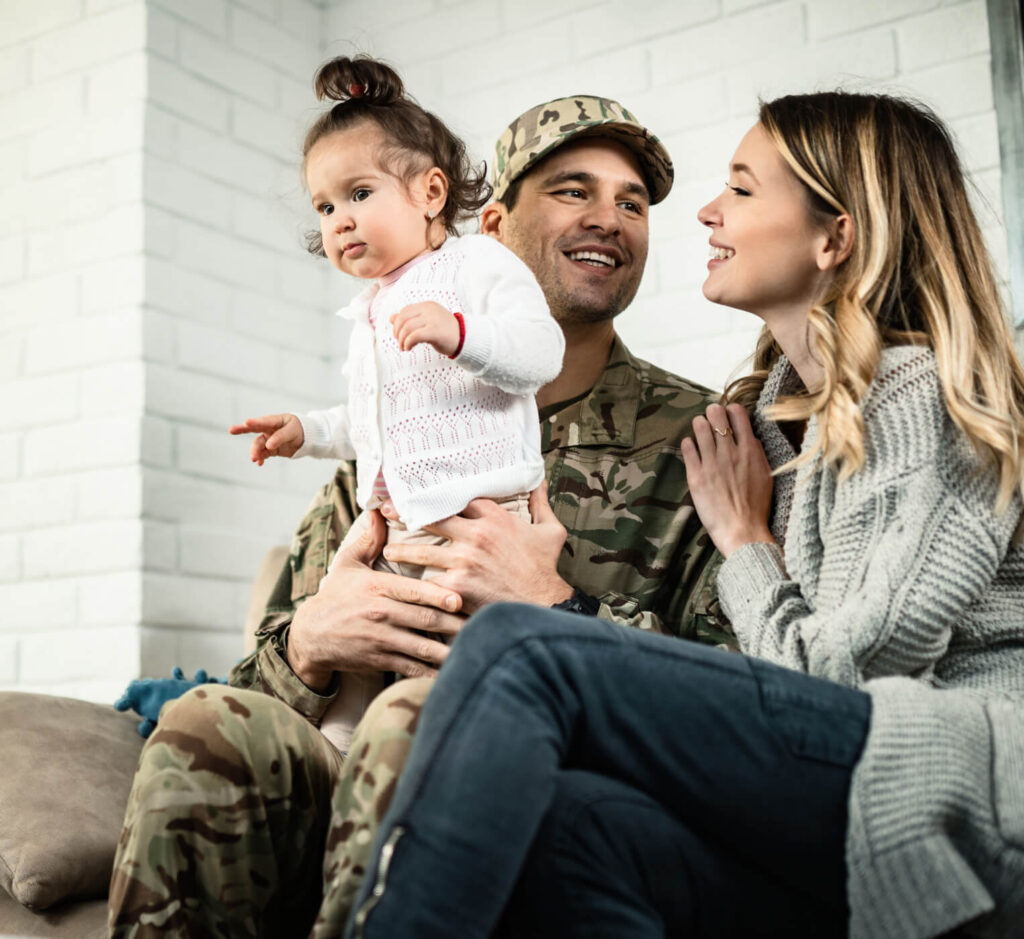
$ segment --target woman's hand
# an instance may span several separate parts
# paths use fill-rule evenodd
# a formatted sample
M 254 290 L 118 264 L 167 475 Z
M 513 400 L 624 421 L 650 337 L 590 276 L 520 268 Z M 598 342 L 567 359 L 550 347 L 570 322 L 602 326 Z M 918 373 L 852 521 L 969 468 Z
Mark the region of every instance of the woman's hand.
M 774 542 L 768 523 L 773 485 L 770 467 L 762 446 L 754 434 L 746 410 L 736 403 L 726 408 L 715 403 L 707 408 L 706 417 L 696 417 L 693 422 L 694 437 L 683 439 L 681 448 L 690 491 L 697 513 L 717 548 L 726 557 L 743 544 L 754 542 Z

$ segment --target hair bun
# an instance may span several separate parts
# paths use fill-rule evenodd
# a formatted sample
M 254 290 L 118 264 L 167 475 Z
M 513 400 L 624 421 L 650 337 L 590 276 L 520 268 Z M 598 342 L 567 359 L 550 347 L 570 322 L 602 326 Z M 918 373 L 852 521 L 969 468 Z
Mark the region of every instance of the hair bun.
M 404 88 L 401 78 L 392 68 L 380 61 L 364 55 L 359 55 L 353 58 L 342 56 L 328 62 L 320 68 L 315 77 L 314 86 L 318 99 L 326 99 L 340 102 L 358 101 L 373 105 L 388 105 L 404 98 Z

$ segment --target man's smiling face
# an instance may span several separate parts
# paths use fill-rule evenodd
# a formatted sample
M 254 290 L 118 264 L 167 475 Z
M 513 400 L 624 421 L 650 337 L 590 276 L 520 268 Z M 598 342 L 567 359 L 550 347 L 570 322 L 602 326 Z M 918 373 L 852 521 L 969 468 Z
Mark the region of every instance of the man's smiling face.
M 630 304 L 639 286 L 647 256 L 649 195 L 636 159 L 626 147 L 605 138 L 585 138 L 560 147 L 525 175 L 515 207 L 508 215 L 503 241 L 534 271 L 554 316 L 563 325 L 591 323 L 609 320 Z

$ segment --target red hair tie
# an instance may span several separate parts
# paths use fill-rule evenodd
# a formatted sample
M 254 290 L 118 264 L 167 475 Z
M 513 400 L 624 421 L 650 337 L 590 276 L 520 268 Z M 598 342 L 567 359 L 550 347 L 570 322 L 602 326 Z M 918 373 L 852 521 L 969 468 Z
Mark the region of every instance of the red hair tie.
M 349 91 L 350 97 L 357 98 L 363 96 L 366 91 L 366 86 L 362 84 L 351 84 L 349 87 Z

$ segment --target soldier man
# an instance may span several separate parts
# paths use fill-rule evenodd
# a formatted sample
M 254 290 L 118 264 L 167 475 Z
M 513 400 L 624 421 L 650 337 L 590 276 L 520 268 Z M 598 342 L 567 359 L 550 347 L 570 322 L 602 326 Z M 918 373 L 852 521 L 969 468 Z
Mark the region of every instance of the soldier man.
M 648 211 L 672 188 L 672 164 L 662 144 L 615 101 L 579 95 L 534 107 L 516 119 L 498 140 L 493 203 L 483 210 L 481 229 L 515 251 L 532 268 L 567 339 L 563 372 L 537 395 L 548 483 L 530 498 L 534 525 L 524 524 L 487 500 L 475 500 L 461 516 L 430 526 L 451 540 L 442 547 L 391 546 L 388 559 L 440 567 L 447 572 L 435 581 L 420 581 L 371 570 L 385 537 L 381 517 L 324 579 L 331 558 L 355 513 L 353 467 L 342 464 L 302 522 L 259 631 L 259 649 L 233 670 L 229 687 L 202 685 L 166 709 L 140 760 L 112 879 L 110 921 L 113 935 L 146 935 L 148 927 L 182 935 L 305 934 L 322 904 L 316 934 L 336 935 L 342 926 L 373 835 L 402 765 L 429 680 L 400 682 L 380 696 L 357 732 L 348 763 L 315 729 L 348 673 L 386 670 L 405 677 L 432 676 L 449 650 L 429 633 L 457 634 L 467 614 L 495 601 L 509 600 L 558 607 L 701 641 L 733 645 L 712 601 L 713 553 L 690 502 L 678 445 L 712 398 L 706 390 L 633 357 L 615 333 L 613 321 L 637 293 L 648 249 Z

